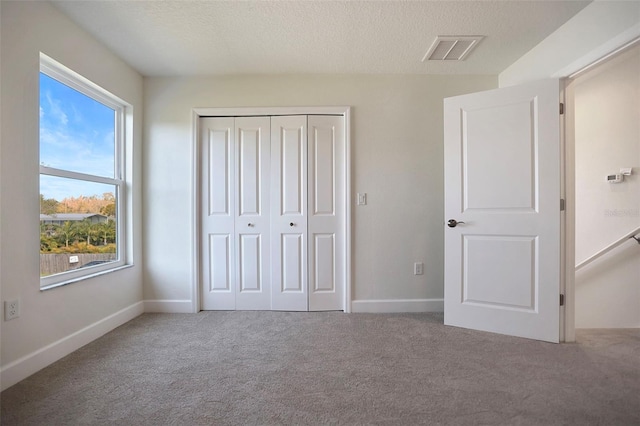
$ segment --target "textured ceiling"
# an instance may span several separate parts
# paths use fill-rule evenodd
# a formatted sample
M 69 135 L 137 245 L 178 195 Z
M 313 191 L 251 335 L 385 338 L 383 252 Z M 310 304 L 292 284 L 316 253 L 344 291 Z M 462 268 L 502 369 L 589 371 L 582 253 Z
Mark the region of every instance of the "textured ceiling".
M 589 1 L 277 1 L 73 1 L 52 0 L 59 9 L 145 76 L 209 75 L 214 74 L 352 73 L 436 74 L 498 74 L 587 5 Z M 420 62 L 437 35 L 481 35 L 486 36 L 464 62 Z

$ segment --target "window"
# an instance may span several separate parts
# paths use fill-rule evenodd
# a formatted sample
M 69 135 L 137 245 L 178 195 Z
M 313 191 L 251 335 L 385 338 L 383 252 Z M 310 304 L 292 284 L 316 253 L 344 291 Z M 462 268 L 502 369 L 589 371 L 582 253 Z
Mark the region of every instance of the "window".
M 126 105 L 115 97 L 89 81 L 42 54 L 40 68 L 39 152 L 40 170 L 40 266 L 41 288 L 51 288 L 122 266 L 125 262 L 125 213 L 126 187 L 124 177 L 124 121 Z

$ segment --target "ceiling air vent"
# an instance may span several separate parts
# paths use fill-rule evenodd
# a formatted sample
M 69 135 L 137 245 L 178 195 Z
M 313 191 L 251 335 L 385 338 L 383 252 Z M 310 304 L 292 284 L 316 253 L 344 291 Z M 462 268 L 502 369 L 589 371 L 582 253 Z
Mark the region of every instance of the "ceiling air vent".
M 437 37 L 421 61 L 430 60 L 451 60 L 455 61 L 464 60 L 480 41 L 484 36 L 437 36 Z

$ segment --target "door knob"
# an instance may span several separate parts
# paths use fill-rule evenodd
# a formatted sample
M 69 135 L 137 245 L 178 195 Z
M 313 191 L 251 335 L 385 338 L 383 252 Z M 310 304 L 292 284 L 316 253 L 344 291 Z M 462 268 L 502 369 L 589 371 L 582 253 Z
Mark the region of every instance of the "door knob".
M 452 228 L 453 228 L 457 226 L 458 224 L 462 224 L 466 223 L 461 221 L 457 221 L 454 219 L 449 219 L 447 225 Z
M 292 221 L 290 224 L 290 227 L 296 226 L 295 225 Z
M 252 223 L 248 223 L 248 227 L 252 227 L 255 225 Z

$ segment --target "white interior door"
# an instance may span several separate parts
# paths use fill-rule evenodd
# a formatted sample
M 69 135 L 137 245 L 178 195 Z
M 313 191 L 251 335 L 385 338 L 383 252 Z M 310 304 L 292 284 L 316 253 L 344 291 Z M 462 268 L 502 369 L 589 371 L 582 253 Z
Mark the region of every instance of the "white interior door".
M 201 243 L 202 275 L 202 310 L 232 310 L 236 309 L 235 298 L 236 291 L 235 272 L 235 183 L 235 163 L 234 118 L 200 118 L 201 161 Z
M 309 275 L 309 311 L 344 310 L 345 272 L 345 241 L 346 215 L 345 196 L 346 186 L 345 131 L 343 116 L 308 116 L 308 129 L 309 150 L 308 159 L 308 195 Z
M 272 310 L 308 311 L 307 215 L 307 116 L 280 116 L 271 118 L 271 244 L 272 248 L 271 257 Z
M 553 342 L 559 342 L 560 222 L 560 165 L 559 83 L 556 79 L 445 99 L 445 218 L 454 227 L 445 226 L 445 324 Z
M 270 262 L 270 139 L 270 117 L 240 117 L 235 119 L 236 194 L 235 225 L 236 245 L 235 249 L 236 269 L 236 310 L 267 310 L 271 309 Z

